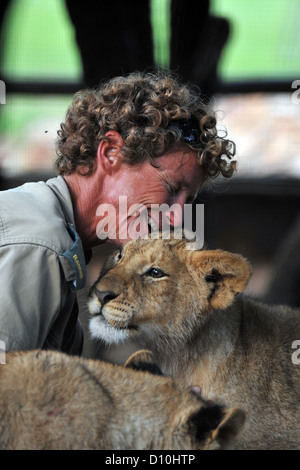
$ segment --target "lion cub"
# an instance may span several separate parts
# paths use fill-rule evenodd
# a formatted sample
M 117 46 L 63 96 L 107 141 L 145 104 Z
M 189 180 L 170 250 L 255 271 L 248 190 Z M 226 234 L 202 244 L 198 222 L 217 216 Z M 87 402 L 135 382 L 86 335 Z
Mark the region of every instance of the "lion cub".
M 187 251 L 185 240 L 137 240 L 128 243 L 122 253 L 118 252 L 109 262 L 90 292 L 89 309 L 93 317 L 90 323 L 91 335 L 108 343 L 130 341 L 152 350 L 163 373 L 178 378 L 184 378 L 189 385 L 196 384 L 200 386 L 204 397 L 242 408 L 246 413 L 246 423 L 235 448 L 246 449 L 300 449 L 300 366 L 292 363 L 292 343 L 300 337 L 300 312 L 283 306 L 270 307 L 238 293 L 244 290 L 250 276 L 250 266 L 243 257 L 219 250 Z
M 244 413 L 239 409 L 228 410 L 216 404 L 211 406 L 190 390 L 178 387 L 172 379 L 133 369 L 157 369 L 147 351 L 135 354 L 128 362 L 125 368 L 100 361 L 77 358 L 51 351 L 8 352 L 6 365 L 0 365 L 0 449 L 160 449 L 222 449 L 230 445 L 244 423 Z

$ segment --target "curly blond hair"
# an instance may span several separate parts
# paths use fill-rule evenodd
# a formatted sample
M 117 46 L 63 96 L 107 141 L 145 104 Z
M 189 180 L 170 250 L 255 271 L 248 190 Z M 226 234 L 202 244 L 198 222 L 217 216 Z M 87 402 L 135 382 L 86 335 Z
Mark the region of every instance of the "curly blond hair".
M 235 169 L 235 162 L 231 160 L 235 153 L 235 143 L 217 134 L 215 114 L 204 101 L 196 87 L 181 83 L 170 74 L 159 73 L 134 73 L 112 79 L 95 89 L 82 90 L 76 93 L 67 113 L 65 121 L 58 132 L 56 169 L 60 175 L 65 175 L 88 168 L 81 174 L 91 174 L 94 169 L 97 148 L 101 140 L 107 139 L 106 132 L 113 130 L 122 135 L 123 143 L 122 151 L 125 161 L 134 164 L 147 160 L 155 165 L 155 158 L 162 155 L 175 146 L 183 145 L 197 152 L 199 162 L 203 167 L 206 179 L 213 178 L 221 174 L 225 177 L 230 177 Z M 191 143 L 183 142 L 180 130 L 175 127 L 168 128 L 171 122 L 178 119 L 183 120 L 193 119 L 199 129 L 199 141 Z

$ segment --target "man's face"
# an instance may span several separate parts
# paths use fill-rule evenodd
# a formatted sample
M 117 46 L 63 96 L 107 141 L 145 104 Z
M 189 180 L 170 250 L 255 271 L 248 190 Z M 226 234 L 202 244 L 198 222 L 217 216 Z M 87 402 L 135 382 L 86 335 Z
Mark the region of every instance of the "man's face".
M 203 171 L 197 160 L 196 152 L 182 148 L 170 151 L 155 159 L 156 168 L 148 162 L 132 165 L 122 162 L 118 172 L 106 176 L 104 183 L 103 193 L 106 199 L 106 205 L 112 205 L 117 213 L 111 215 L 115 219 L 114 235 L 109 234 L 108 238 L 115 243 L 122 245 L 130 239 L 147 234 L 149 230 L 149 223 L 161 227 L 161 221 L 152 206 L 166 204 L 176 210 L 170 211 L 166 210 L 165 215 L 171 226 L 181 225 L 184 204 L 192 203 L 203 180 Z M 103 217 L 97 227 L 97 234 L 105 232 L 109 233 L 109 218 Z M 143 210 L 145 217 L 141 217 L 140 206 Z

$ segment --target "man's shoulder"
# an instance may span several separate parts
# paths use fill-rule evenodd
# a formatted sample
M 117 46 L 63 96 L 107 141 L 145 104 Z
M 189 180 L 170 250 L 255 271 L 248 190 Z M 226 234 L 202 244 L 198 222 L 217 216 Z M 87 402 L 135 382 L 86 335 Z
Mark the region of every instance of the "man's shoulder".
M 59 200 L 54 192 L 45 181 L 35 183 L 27 183 L 17 188 L 12 189 L 0 192 L 0 245 L 20 243 L 29 243 L 42 245 L 59 253 L 67 249 L 70 244 L 70 236 L 66 228 L 66 222 L 63 210 Z

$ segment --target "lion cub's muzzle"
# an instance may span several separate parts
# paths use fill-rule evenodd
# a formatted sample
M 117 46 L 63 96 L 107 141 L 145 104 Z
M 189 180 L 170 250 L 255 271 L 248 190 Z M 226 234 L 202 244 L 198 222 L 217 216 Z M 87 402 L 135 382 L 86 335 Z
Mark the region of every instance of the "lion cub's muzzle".
M 90 314 L 94 315 L 93 316 L 102 314 L 102 310 L 105 305 L 112 300 L 114 300 L 118 295 L 112 291 L 110 290 L 101 290 L 96 287 L 93 287 L 90 292 L 89 295 L 89 301 L 88 303 Z
M 96 287 L 94 291 L 101 304 L 102 307 L 107 303 L 112 300 L 116 298 L 117 296 L 118 295 L 111 291 L 102 291 L 97 288 Z

